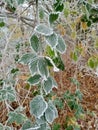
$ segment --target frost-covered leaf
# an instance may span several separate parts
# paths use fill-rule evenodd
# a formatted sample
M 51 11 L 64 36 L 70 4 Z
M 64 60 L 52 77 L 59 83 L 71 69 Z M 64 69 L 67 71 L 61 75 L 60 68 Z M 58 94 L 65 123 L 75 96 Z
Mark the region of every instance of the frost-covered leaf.
M 48 36 L 46 36 L 46 40 L 50 47 L 51 46 L 53 48 L 57 45 L 58 41 L 57 36 L 54 32 L 52 35 Z
M 44 35 L 44 36 L 48 36 L 53 34 L 53 29 L 49 27 L 48 26 L 43 24 L 40 24 L 36 26 L 34 30 L 38 33 Z
M 15 112 L 19 112 L 17 113 L 24 111 L 25 109 L 26 108 L 21 105 L 18 105 L 20 106 L 16 108 L 15 111 Z
M 36 129 L 39 130 L 51 130 L 50 126 L 46 123 L 43 124 L 42 125 L 41 123 L 40 128 Z
M 46 109 L 45 114 L 46 120 L 50 123 L 52 123 L 54 120 L 55 119 L 58 117 L 58 113 L 56 108 L 53 104 L 52 101 L 49 101 L 47 111 Z
M 65 42 L 64 41 L 62 37 L 60 36 L 58 36 L 58 43 L 56 47 L 57 50 L 62 54 L 65 52 L 66 48 Z
M 25 0 L 18 0 L 18 4 L 23 4 Z
M 28 64 L 29 63 L 36 58 L 36 55 L 32 53 L 26 53 L 28 54 L 24 54 L 20 59 L 19 62 L 23 64 Z
M 34 97 L 30 103 L 30 110 L 31 114 L 35 116 L 36 118 L 40 118 L 42 115 L 43 117 L 43 115 L 47 108 L 47 104 L 43 97 L 41 95 L 37 95 L 39 96 Z
M 26 116 L 20 113 L 13 112 L 9 112 L 8 115 L 8 123 L 10 124 L 16 122 L 18 124 L 20 124 L 25 123 L 23 122 L 27 119 Z
M 52 88 L 55 88 L 53 87 L 57 88 L 58 86 L 56 80 L 52 77 L 51 76 L 52 84 Z
M 38 72 L 38 68 L 37 65 L 38 63 L 38 59 L 33 60 L 29 65 L 29 68 L 32 75 L 33 76 L 34 75 Z
M 50 92 L 52 89 L 52 81 L 51 77 L 48 77 L 47 80 L 44 81 L 44 90 L 46 93 L 46 94 L 50 93 Z
M 0 101 L 2 101 L 6 100 L 11 101 L 11 102 L 16 100 L 15 91 L 13 87 L 7 86 L 9 87 L 3 88 L 0 90 Z
M 3 126 L 0 122 L 0 130 L 3 130 Z
M 59 14 L 57 13 L 50 13 L 49 17 L 49 21 L 51 25 L 53 23 L 58 19 Z
M 23 124 L 22 129 L 23 130 L 36 130 L 41 127 L 39 126 L 41 125 L 35 124 L 37 123 L 33 124 L 30 120 L 28 120 Z
M 44 86 L 44 92 L 45 90 L 46 94 L 51 93 L 49 92 L 53 89 L 52 88 L 56 87 L 54 88 L 57 88 L 57 84 L 55 80 L 53 79 L 55 78 L 49 77 L 44 81 L 43 88 Z
M 40 58 L 38 62 L 38 69 L 41 76 L 45 78 L 48 76 L 49 72 L 48 71 L 46 62 L 44 58 Z
M 43 116 L 41 117 L 36 119 L 37 124 L 41 125 L 42 124 L 46 123 L 45 117 Z
M 32 122 L 29 120 L 28 120 L 23 124 L 22 129 L 22 130 L 26 130 L 32 127 Z
M 39 37 L 38 39 L 37 35 L 34 34 L 34 36 L 33 34 L 30 40 L 32 49 L 36 52 L 40 51 L 39 50 L 40 42 L 39 41 Z
M 8 126 L 4 126 L 3 130 L 12 130 L 12 128 Z M 1 129 L 0 128 L 0 130 L 1 130 Z
M 12 130 L 12 128 L 8 126 L 6 126 L 0 123 L 0 130 Z
M 38 74 L 37 74 L 33 76 L 32 76 L 27 80 L 29 84 L 30 83 L 31 85 L 35 85 L 39 83 L 41 78 L 42 77 Z

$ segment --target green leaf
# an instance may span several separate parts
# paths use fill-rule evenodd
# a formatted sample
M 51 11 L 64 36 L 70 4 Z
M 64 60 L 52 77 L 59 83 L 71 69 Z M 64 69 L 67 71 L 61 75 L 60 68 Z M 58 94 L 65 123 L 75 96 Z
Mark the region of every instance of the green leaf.
M 40 51 L 39 50 L 40 42 L 39 43 L 39 39 L 35 34 L 33 35 L 32 36 L 30 40 L 32 49 L 36 52 Z
M 51 58 L 46 56 L 45 58 L 48 59 L 53 66 L 53 70 L 56 72 L 60 71 L 59 70 L 56 66 Z
M 48 77 L 49 72 L 48 71 L 46 62 L 44 58 L 40 58 L 38 62 L 38 66 L 39 74 L 44 78 Z
M 37 57 L 36 59 L 32 61 L 29 65 L 30 73 L 31 71 L 32 76 L 36 74 L 38 71 L 38 66 L 37 68 L 38 61 Z
M 2 86 L 4 82 L 3 79 L 0 79 L 0 86 Z
M 34 85 L 38 84 L 40 82 L 41 76 L 38 74 L 35 75 L 30 77 L 27 81 L 29 84 Z
M 36 56 L 36 55 L 32 53 L 26 53 L 28 54 L 24 54 L 20 59 L 19 62 L 23 64 L 28 64 L 37 57 Z
M 69 2 L 65 2 L 64 12 L 64 16 L 67 17 L 68 17 L 68 16 L 70 13 L 70 3 Z
M 9 112 L 8 115 L 8 122 L 9 124 L 17 122 L 15 123 L 19 124 L 23 124 L 26 119 L 27 119 L 26 116 L 20 113 L 13 112 Z
M 42 7 L 39 9 L 39 15 L 40 19 L 43 19 L 45 15 L 44 10 Z
M 49 67 L 53 67 L 53 66 L 50 60 L 46 58 L 45 59 L 46 63 Z
M 81 130 L 81 129 L 79 125 L 75 125 L 77 126 L 74 126 L 74 130 Z
M 83 95 L 79 89 L 76 89 L 75 94 L 76 97 L 80 100 L 82 100 Z
M 78 59 L 78 55 L 76 51 L 75 51 L 71 53 L 71 58 L 76 62 Z
M 54 10 L 57 11 L 62 12 L 64 8 L 64 5 L 61 0 L 56 0 L 56 2 L 54 4 Z
M 49 27 L 48 26 L 43 24 L 40 24 L 36 26 L 34 30 L 38 33 L 45 36 L 49 36 L 53 34 L 53 29 Z
M 50 13 L 49 17 L 49 21 L 51 25 L 52 24 L 58 19 L 59 15 L 58 13 Z
M 62 100 L 58 98 L 57 97 L 54 101 L 55 107 L 56 105 L 59 109 L 63 109 L 64 105 Z
M 70 125 L 65 129 L 68 130 L 73 130 L 73 126 L 71 125 Z
M 42 115 L 43 117 L 43 115 L 47 108 L 47 103 L 41 95 L 36 95 L 38 96 L 34 97 L 30 103 L 30 113 L 36 117 L 36 118 L 40 118 Z
M 13 68 L 11 71 L 12 75 L 13 74 L 19 71 L 19 69 L 17 68 Z
M 60 124 L 55 123 L 53 126 L 53 130 L 60 130 Z
M 72 109 L 70 110 L 74 110 L 78 109 L 78 105 L 76 101 L 74 100 L 70 100 L 69 102 L 68 100 L 68 106 Z
M 0 27 L 4 27 L 5 25 L 5 23 L 4 22 L 0 22 Z
M 65 66 L 59 52 L 58 52 L 56 57 L 53 58 L 53 61 L 57 67 L 58 68 L 61 70 L 64 70 L 65 68 Z
M 95 68 L 95 60 L 92 56 L 91 58 L 89 58 L 88 62 L 88 66 L 93 69 Z
M 53 48 L 57 45 L 58 41 L 57 36 L 54 32 L 52 35 L 46 37 L 46 40 L 50 47 L 51 46 Z
M 78 80 L 72 77 L 71 79 L 70 77 L 70 81 L 77 86 L 80 86 L 80 84 Z
M 56 47 L 57 50 L 62 54 L 65 52 L 66 48 L 65 42 L 64 41 L 62 37 L 60 36 L 58 36 L 58 43 Z
M 48 56 L 53 59 L 55 56 L 55 52 L 56 51 L 52 50 L 53 49 L 49 46 L 46 47 L 46 52 L 47 56 Z
M 46 51 L 47 56 L 49 56 L 53 61 L 56 67 L 60 69 L 60 70 L 64 70 L 65 67 L 59 52 L 54 52 L 56 51 L 52 50 L 50 46 L 47 46 Z M 53 66 L 50 60 L 46 58 L 45 58 L 47 63 L 49 66 Z
M 52 101 L 49 101 L 47 111 L 46 109 L 45 114 L 46 120 L 50 123 L 52 123 L 54 120 L 55 119 L 58 117 L 58 113 L 56 108 L 53 104 Z

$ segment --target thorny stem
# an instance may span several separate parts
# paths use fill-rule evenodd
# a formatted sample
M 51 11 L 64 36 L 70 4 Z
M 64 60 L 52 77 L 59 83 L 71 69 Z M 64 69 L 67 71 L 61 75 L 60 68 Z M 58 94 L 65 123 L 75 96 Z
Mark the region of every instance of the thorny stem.
M 36 0 L 36 24 L 38 25 L 40 23 L 39 18 L 39 12 L 38 7 L 39 9 L 38 5 L 39 7 L 38 2 L 38 0 Z M 42 82 L 44 81 L 41 80 L 40 93 L 43 97 L 43 83 Z M 40 46 L 41 50 L 40 48 L 42 54 L 42 46 Z M 42 44 L 41 43 L 41 45 L 42 45 Z

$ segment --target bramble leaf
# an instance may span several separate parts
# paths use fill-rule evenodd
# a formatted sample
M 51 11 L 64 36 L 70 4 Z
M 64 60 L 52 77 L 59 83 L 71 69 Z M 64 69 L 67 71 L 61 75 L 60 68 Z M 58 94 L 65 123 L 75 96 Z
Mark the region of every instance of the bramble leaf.
M 53 29 L 49 27 L 48 26 L 43 24 L 40 24 L 36 26 L 34 30 L 38 33 L 45 36 L 49 36 L 53 34 Z
M 66 48 L 65 42 L 64 41 L 62 37 L 60 36 L 58 36 L 58 43 L 56 47 L 57 50 L 62 54 L 65 52 Z
M 28 64 L 29 63 L 36 58 L 36 55 L 32 53 L 26 53 L 28 54 L 24 54 L 20 59 L 19 62 L 23 64 Z
M 32 49 L 36 52 L 40 51 L 39 50 L 40 42 L 39 41 L 39 37 L 38 39 L 37 35 L 34 34 L 34 36 L 33 34 L 30 40 Z
M 9 112 L 8 115 L 8 123 L 10 124 L 16 122 L 17 124 L 21 124 L 27 119 L 25 115 L 20 113 L 13 112 Z
M 41 95 L 37 95 L 39 96 L 34 97 L 30 103 L 30 110 L 31 114 L 35 116 L 36 118 L 40 118 L 42 115 L 43 117 L 43 115 L 47 108 L 47 103 Z
M 39 83 L 41 78 L 42 77 L 38 74 L 37 74 L 33 76 L 32 76 L 27 80 L 29 84 L 30 83 L 31 85 L 35 85 Z
M 54 32 L 52 35 L 46 37 L 46 40 L 50 47 L 51 46 L 53 48 L 57 45 L 58 41 L 57 36 Z
M 45 114 L 46 120 L 50 123 L 51 123 L 55 120 L 54 119 L 58 117 L 58 113 L 56 108 L 53 104 L 52 101 L 49 101 L 47 111 L 46 109 Z
M 54 23 L 58 18 L 59 17 L 59 13 L 50 13 L 49 18 L 49 20 L 50 24 Z
M 48 71 L 46 62 L 44 58 L 40 58 L 38 62 L 38 70 L 40 75 L 44 78 L 46 78 L 48 76 L 49 72 Z

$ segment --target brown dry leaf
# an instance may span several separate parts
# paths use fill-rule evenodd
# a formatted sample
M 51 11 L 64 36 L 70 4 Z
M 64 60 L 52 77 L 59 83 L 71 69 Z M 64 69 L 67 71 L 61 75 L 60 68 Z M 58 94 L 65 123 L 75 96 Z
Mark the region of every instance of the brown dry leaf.
M 17 82 L 16 89 L 19 93 L 21 89 L 21 85 L 18 83 Z
M 14 32 L 15 33 L 12 33 L 11 39 L 9 40 L 13 41 L 11 40 L 15 40 L 22 37 L 23 35 L 20 27 L 16 27 L 16 25 L 10 25 L 9 29 L 11 33 L 12 32 L 13 32 L 13 29 L 16 28 Z
M 76 23 L 79 23 L 81 20 L 81 16 L 80 16 L 76 18 Z
M 72 117 L 70 117 L 70 119 L 68 121 L 68 126 L 73 125 L 77 125 L 76 118 Z
M 62 24 L 58 24 L 57 27 L 57 28 L 60 32 L 60 33 L 63 37 L 66 33 L 66 31 Z
M 56 95 L 52 96 L 52 101 L 54 101 L 56 99 Z
M 81 28 L 85 31 L 88 27 L 86 22 L 81 22 Z
M 77 34 L 76 33 L 75 31 L 72 31 L 71 36 L 72 39 L 76 39 Z
M 29 76 L 27 75 L 20 75 L 18 78 L 18 79 L 27 80 Z

